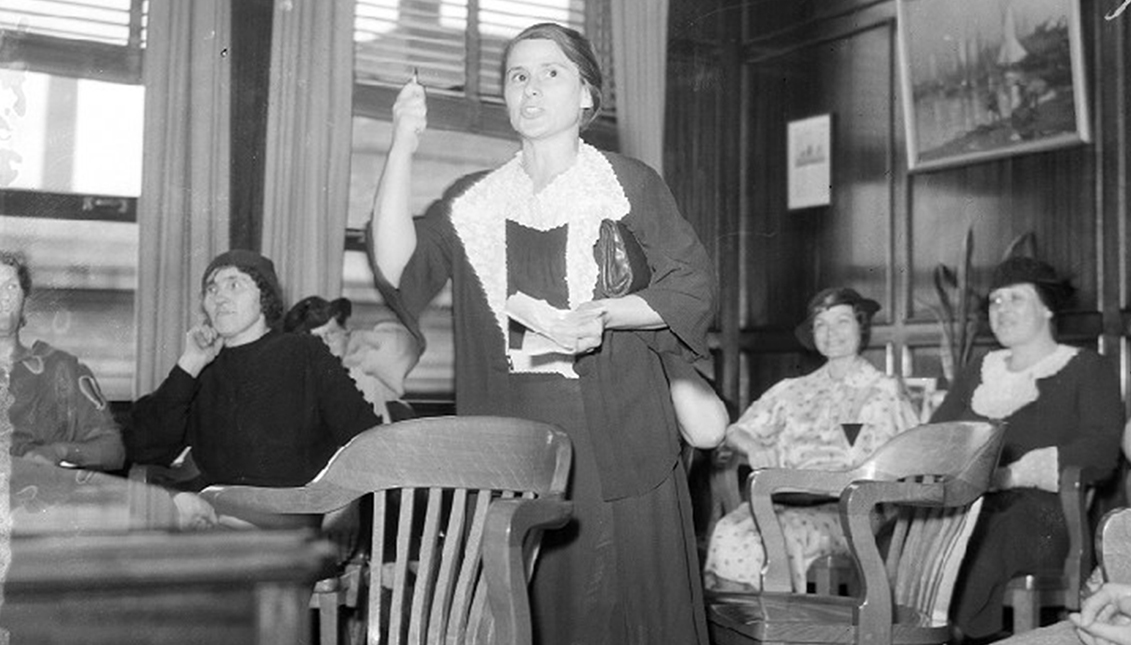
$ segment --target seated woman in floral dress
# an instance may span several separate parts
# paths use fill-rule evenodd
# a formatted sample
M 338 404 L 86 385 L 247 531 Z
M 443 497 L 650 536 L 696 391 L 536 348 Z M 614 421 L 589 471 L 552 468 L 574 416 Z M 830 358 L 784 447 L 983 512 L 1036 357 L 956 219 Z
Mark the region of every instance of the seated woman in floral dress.
M 849 288 L 832 288 L 820 292 L 809 302 L 809 317 L 795 331 L 803 344 L 820 352 L 828 361 L 810 375 L 782 380 L 751 405 L 727 431 L 726 444 L 743 453 L 752 468 L 769 467 L 839 470 L 854 467 L 894 435 L 918 424 L 918 417 L 899 380 L 881 373 L 858 354 L 868 341 L 871 320 L 880 305 Z M 759 531 L 745 503 L 718 521 L 710 541 L 705 570 L 707 587 L 721 590 L 760 589 L 765 556 Z M 776 507 L 788 549 L 794 589 L 804 592 L 807 567 L 820 556 L 848 551 L 838 518 L 836 502 L 801 507 Z

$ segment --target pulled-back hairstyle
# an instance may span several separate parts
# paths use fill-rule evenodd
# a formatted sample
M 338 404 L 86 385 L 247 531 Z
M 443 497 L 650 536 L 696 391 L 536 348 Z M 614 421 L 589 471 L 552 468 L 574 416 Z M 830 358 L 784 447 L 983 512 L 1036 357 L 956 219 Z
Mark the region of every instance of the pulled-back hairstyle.
M 320 296 L 308 296 L 297 303 L 285 314 L 283 326 L 284 331 L 308 333 L 334 320 L 343 328 L 352 312 L 352 302 L 346 298 L 339 298 L 332 301 L 328 301 Z
M 583 131 L 598 116 L 602 103 L 603 77 L 599 62 L 590 41 L 577 30 L 554 23 L 545 22 L 536 24 L 526 28 L 507 43 L 503 51 L 501 67 L 501 78 L 504 86 L 506 85 L 508 61 L 511 50 L 515 44 L 524 40 L 549 40 L 557 44 L 567 58 L 577 66 L 583 83 L 592 98 L 592 107 L 583 109 L 585 113 L 580 126 Z

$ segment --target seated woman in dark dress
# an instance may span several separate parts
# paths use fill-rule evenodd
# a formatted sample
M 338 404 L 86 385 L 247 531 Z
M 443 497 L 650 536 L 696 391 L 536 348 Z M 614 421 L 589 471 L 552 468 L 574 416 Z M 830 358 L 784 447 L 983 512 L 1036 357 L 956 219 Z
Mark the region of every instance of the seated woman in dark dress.
M 1081 466 L 1086 481 L 1099 481 L 1114 474 L 1120 452 L 1123 414 L 1115 370 L 1096 352 L 1057 343 L 1054 336 L 1054 318 L 1065 306 L 1074 289 L 1047 264 L 1027 257 L 1010 257 L 994 270 L 988 313 L 991 329 L 1002 347 L 966 367 L 931 420 L 936 421 L 981 419 L 1005 422 L 1006 438 L 994 491 L 988 493 L 959 574 L 951 618 L 964 637 L 983 640 L 1002 631 L 1002 600 L 1004 588 L 1012 577 L 1061 564 L 1066 556 L 1068 536 L 1057 492 L 1060 469 L 1067 465 Z

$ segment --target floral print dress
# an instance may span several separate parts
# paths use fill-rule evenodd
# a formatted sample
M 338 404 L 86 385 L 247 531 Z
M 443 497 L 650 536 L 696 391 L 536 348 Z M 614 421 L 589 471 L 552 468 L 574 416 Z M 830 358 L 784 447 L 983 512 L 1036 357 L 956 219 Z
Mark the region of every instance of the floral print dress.
M 827 364 L 806 376 L 782 380 L 751 405 L 727 431 L 727 443 L 746 455 L 751 468 L 770 467 L 833 470 L 849 469 L 865 459 L 890 438 L 920 422 L 913 406 L 899 380 L 884 374 L 858 356 L 846 376 L 834 379 Z M 705 567 L 707 586 L 718 588 L 760 589 L 765 552 L 748 504 L 743 504 L 719 520 L 711 535 Z M 776 506 L 785 537 L 795 591 L 805 591 L 806 569 L 820 556 L 848 552 L 839 522 L 836 503 L 802 507 Z M 850 442 L 842 424 L 862 424 L 854 442 Z

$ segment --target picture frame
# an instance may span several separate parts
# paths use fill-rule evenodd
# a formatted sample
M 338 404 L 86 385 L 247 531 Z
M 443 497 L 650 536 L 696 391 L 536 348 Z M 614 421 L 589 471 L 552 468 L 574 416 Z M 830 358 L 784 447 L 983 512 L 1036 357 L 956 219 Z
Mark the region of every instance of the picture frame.
M 803 119 L 787 122 L 787 202 L 789 210 L 831 205 L 831 162 L 832 114 L 823 114 Z
M 1085 77 L 1079 0 L 897 0 L 897 47 L 909 169 L 914 172 L 966 164 L 1091 142 L 1091 133 Z

